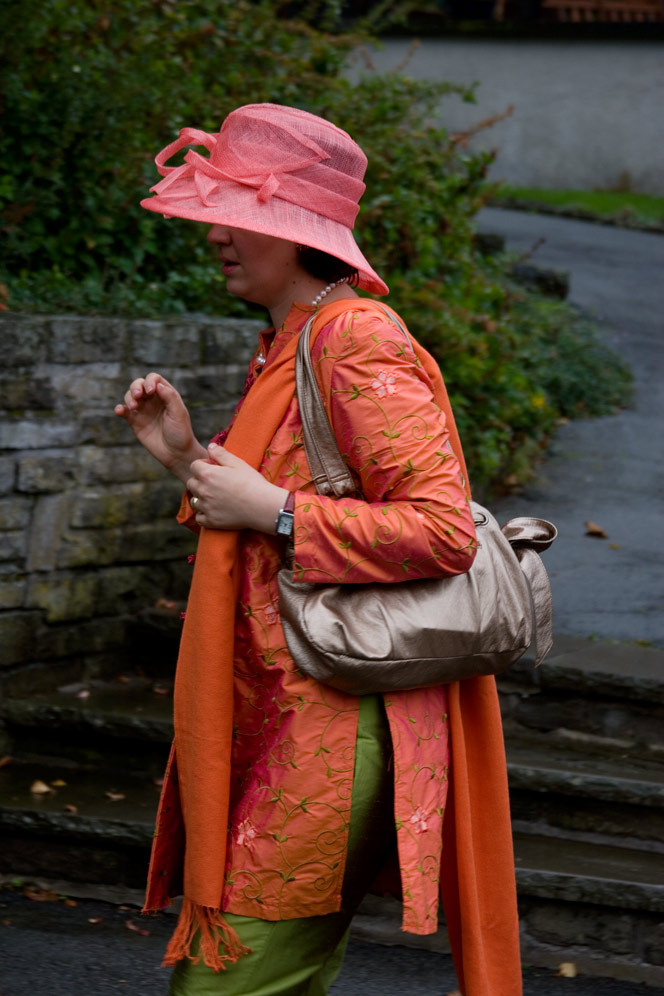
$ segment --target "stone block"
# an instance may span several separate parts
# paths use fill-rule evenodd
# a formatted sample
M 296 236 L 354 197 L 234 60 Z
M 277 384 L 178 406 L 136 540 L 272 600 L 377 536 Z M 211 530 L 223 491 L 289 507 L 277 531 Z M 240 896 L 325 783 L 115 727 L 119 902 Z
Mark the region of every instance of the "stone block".
M 18 497 L 0 499 L 0 531 L 25 530 L 29 524 L 32 505 L 32 500 Z
M 241 395 L 246 380 L 247 370 L 245 365 L 230 364 L 225 366 L 213 367 L 204 367 L 183 371 L 178 378 L 178 388 L 191 411 L 203 405 L 211 406 L 230 405 L 235 406 Z
M 79 681 L 83 678 L 83 664 L 81 660 L 71 658 L 60 661 L 54 661 L 20 666 L 0 673 L 0 701 L 12 698 L 23 698 L 56 690 L 59 687 Z
M 629 955 L 633 953 L 635 944 L 635 920 L 633 916 L 617 911 L 605 910 L 580 904 L 552 903 L 535 905 L 526 913 L 522 912 L 523 921 L 528 933 L 539 941 L 553 946 L 564 947 L 571 945 L 600 949 L 604 948 L 616 954 Z
M 145 450 L 135 440 L 130 445 L 105 447 L 91 446 L 83 448 L 79 451 L 79 459 L 81 467 L 81 484 L 86 485 L 130 483 L 140 481 L 166 481 L 171 480 L 169 473 Z
M 78 574 L 69 577 L 55 576 L 42 577 L 31 580 L 28 589 L 27 607 L 44 610 L 47 623 L 56 623 L 78 619 L 86 619 L 93 616 L 98 600 L 98 591 L 100 583 L 100 575 L 96 572 L 88 574 Z
M 182 486 L 179 482 L 166 480 L 156 483 L 137 483 L 124 485 L 120 488 L 90 491 L 79 494 L 73 500 L 70 523 L 73 528 L 94 529 L 107 529 L 129 524 L 153 522 L 157 519 L 167 518 L 173 521 L 179 508 Z
M 191 412 L 192 418 L 192 423 L 196 437 L 205 444 L 229 425 L 234 411 L 235 404 L 227 406 L 222 406 L 218 408 L 207 408 L 195 409 Z
M 26 575 L 19 574 L 0 576 L 0 610 L 15 609 L 23 607 L 27 588 L 27 584 Z
M 12 457 L 2 457 L 0 460 L 0 494 L 6 494 L 13 491 L 16 474 L 16 460 Z
M 201 323 L 202 355 L 202 362 L 206 364 L 216 364 L 237 363 L 246 368 L 257 347 L 259 333 L 267 326 L 262 322 L 242 319 L 220 318 L 210 322 Z
M 18 367 L 46 360 L 48 355 L 49 342 L 51 335 L 49 319 L 42 316 L 33 316 L 23 315 L 12 312 L 0 313 L 0 339 L 3 345 L 3 364 L 9 367 L 13 366 Z
M 67 569 L 94 565 L 103 566 L 124 563 L 150 563 L 156 560 L 179 560 L 195 550 L 194 534 L 166 520 L 162 522 L 148 523 L 109 530 L 75 530 L 68 534 L 59 551 L 57 567 Z
M 16 566 L 22 565 L 26 555 L 27 539 L 27 534 L 23 531 L 10 532 L 0 533 L 0 562 L 16 562 Z
M 641 942 L 643 949 L 643 960 L 648 963 L 660 966 L 664 965 L 664 922 L 659 918 L 642 926 L 641 935 Z
M 133 362 L 145 365 L 150 369 L 160 369 L 165 364 L 179 364 L 184 363 L 193 365 L 200 363 L 200 353 L 199 332 L 197 324 L 191 319 L 179 319 L 174 321 L 136 321 L 131 323 L 131 356 Z
M 50 319 L 50 358 L 53 362 L 72 364 L 106 362 L 111 353 L 119 357 L 126 355 L 129 337 L 130 322 L 120 319 L 80 316 L 63 316 Z
M 56 405 L 56 393 L 50 379 L 44 375 L 36 376 L 33 368 L 18 368 L 14 373 L 0 375 L 0 404 L 4 410 L 16 412 L 33 411 L 51 411 Z
M 113 404 L 106 411 L 92 412 L 85 412 L 80 416 L 79 425 L 79 444 L 106 447 L 125 445 L 135 440 L 133 433 L 124 420 L 113 414 Z M 116 403 L 120 401 L 129 382 L 128 380 L 126 386 L 115 400 Z
M 124 620 L 111 617 L 103 617 L 46 627 L 41 627 L 35 639 L 34 652 L 29 659 L 36 662 L 68 658 L 100 653 L 120 652 L 125 644 L 126 628 Z
M 76 420 L 12 418 L 0 424 L 0 449 L 18 450 L 29 449 L 41 449 L 51 447 L 71 447 L 77 445 L 80 441 L 80 433 Z
M 111 414 L 115 404 L 123 394 L 126 387 L 121 362 L 98 362 L 92 364 L 62 365 L 52 367 L 51 378 L 54 391 L 60 406 L 82 408 L 92 406 L 96 408 L 105 407 Z
M 66 492 L 61 494 L 40 496 L 37 500 L 34 509 L 26 565 L 28 571 L 49 571 L 55 568 L 69 509 L 70 497 Z
M 69 487 L 75 480 L 77 460 L 74 454 L 51 450 L 31 452 L 28 456 L 21 457 L 18 461 L 17 490 L 23 493 L 33 494 L 61 492 Z
M 0 614 L 0 667 L 5 668 L 20 664 L 27 663 L 35 659 L 36 633 L 40 618 L 40 614 L 35 612 L 5 612 Z

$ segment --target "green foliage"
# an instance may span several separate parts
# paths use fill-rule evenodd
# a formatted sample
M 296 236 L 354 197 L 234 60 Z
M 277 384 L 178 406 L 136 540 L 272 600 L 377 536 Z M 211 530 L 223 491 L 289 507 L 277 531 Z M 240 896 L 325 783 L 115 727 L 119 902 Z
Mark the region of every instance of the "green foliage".
M 472 87 L 416 82 L 401 74 L 347 73 L 375 22 L 356 22 L 351 33 L 334 30 L 344 5 L 337 0 L 308 0 L 284 5 L 264 0 L 138 0 L 6 0 L 0 9 L 0 152 L 6 173 L 0 181 L 0 225 L 4 241 L 0 277 L 7 286 L 9 308 L 146 315 L 193 311 L 244 315 L 249 306 L 228 296 L 199 224 L 164 219 L 142 210 L 138 203 L 157 178 L 153 158 L 186 124 L 216 132 L 225 116 L 239 104 L 265 101 L 292 104 L 328 117 L 356 137 L 368 155 L 367 189 L 358 221 L 358 238 L 369 259 L 391 286 L 393 303 L 439 359 L 451 389 L 475 481 L 482 484 L 522 472 L 561 414 L 592 413 L 598 394 L 615 407 L 624 392 L 625 376 L 609 358 L 588 378 L 585 372 L 598 346 L 587 341 L 587 330 L 565 305 L 553 305 L 511 287 L 508 262 L 483 263 L 474 249 L 473 218 L 490 194 L 484 178 L 492 155 L 467 151 L 463 136 L 452 137 L 438 125 L 441 98 L 473 101 Z M 397 5 L 384 0 L 380 17 L 396 17 Z

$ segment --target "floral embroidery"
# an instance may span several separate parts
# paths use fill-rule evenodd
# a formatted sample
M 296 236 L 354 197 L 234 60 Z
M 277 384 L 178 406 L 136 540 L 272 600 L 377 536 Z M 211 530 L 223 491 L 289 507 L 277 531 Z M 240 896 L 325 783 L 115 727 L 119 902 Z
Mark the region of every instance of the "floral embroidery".
M 264 608 L 264 615 L 268 625 L 272 625 L 276 623 L 279 618 L 279 614 L 275 607 L 271 603 Z
M 395 387 L 396 379 L 396 374 L 387 374 L 385 370 L 380 370 L 377 374 L 371 384 L 371 387 L 379 398 L 383 398 L 387 395 L 394 395 L 398 389 Z
M 409 822 L 414 828 L 417 834 L 428 831 L 428 824 L 429 814 L 423 811 L 421 807 L 417 807 L 410 819 Z
M 251 844 L 258 833 L 254 825 L 247 819 L 244 819 L 236 828 L 236 843 L 241 846 Z

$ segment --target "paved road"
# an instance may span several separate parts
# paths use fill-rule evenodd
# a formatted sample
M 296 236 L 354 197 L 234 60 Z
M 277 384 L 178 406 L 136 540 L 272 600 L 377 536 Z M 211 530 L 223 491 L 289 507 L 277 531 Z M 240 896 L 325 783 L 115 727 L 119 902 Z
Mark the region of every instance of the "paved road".
M 552 580 L 556 632 L 625 640 L 645 640 L 664 648 L 664 573 L 662 569 L 664 473 L 664 236 L 514 211 L 487 209 L 480 216 L 479 229 L 505 234 L 508 248 L 524 253 L 540 238 L 547 240 L 535 253 L 532 263 L 569 271 L 571 278 L 569 301 L 595 314 L 614 348 L 631 364 L 635 378 L 634 406 L 616 416 L 572 423 L 559 429 L 537 477 L 521 496 L 504 499 L 493 506 L 501 522 L 513 515 L 537 514 L 556 523 L 560 537 L 544 558 Z M 609 535 L 605 540 L 585 536 L 585 520 L 599 523 Z
M 160 968 L 160 960 L 174 922 L 173 916 L 141 917 L 137 910 L 123 909 L 93 900 L 80 900 L 72 909 L 59 902 L 38 903 L 13 893 L 0 894 L 0 996 L 142 996 L 166 996 L 169 970 Z M 350 945 L 343 972 L 330 990 L 330 996 L 443 996 L 455 992 L 457 984 L 450 956 L 425 951 L 355 942 Z M 641 985 L 602 979 L 558 978 L 549 970 L 524 970 L 524 996 L 664 996 L 663 989 L 647 989 Z M 127 927 L 127 923 L 151 931 L 147 937 Z

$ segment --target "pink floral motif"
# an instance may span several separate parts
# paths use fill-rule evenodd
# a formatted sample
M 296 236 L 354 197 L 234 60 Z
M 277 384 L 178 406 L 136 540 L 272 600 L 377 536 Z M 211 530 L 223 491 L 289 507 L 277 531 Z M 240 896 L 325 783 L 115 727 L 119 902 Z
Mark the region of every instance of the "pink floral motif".
M 394 395 L 397 390 L 395 385 L 396 381 L 396 374 L 387 374 L 384 370 L 380 370 L 372 382 L 371 387 L 375 392 L 379 398 L 383 398 L 387 395 Z
M 268 625 L 272 625 L 276 623 L 279 617 L 279 613 L 271 603 L 264 608 L 264 614 Z
M 245 819 L 238 824 L 236 828 L 236 843 L 241 846 L 246 845 L 250 845 L 258 833 L 254 825 L 247 819 Z
M 421 807 L 418 807 L 413 813 L 409 821 L 409 822 L 414 828 L 417 834 L 428 831 L 428 825 L 427 821 L 429 818 L 429 814 L 423 811 Z

